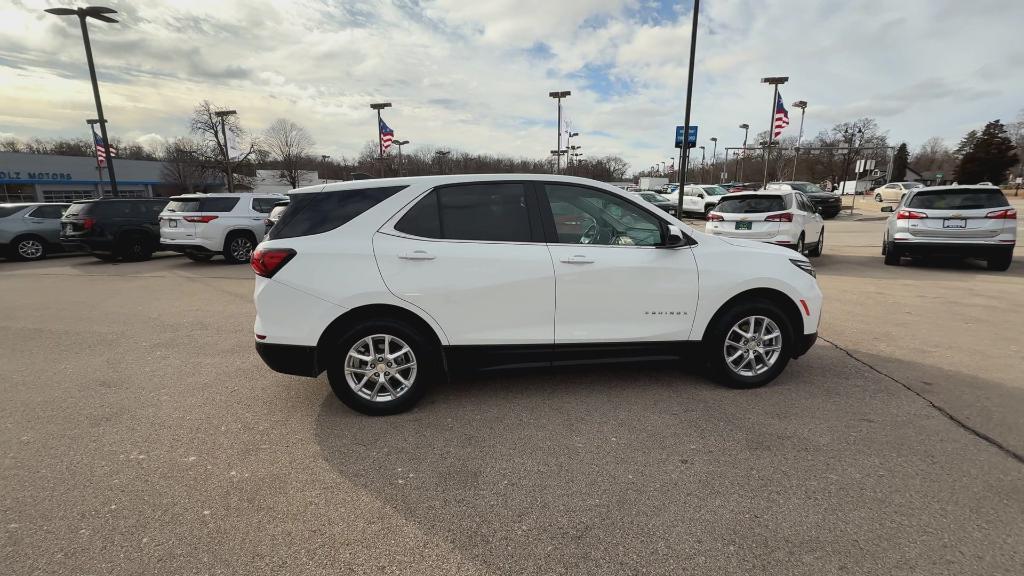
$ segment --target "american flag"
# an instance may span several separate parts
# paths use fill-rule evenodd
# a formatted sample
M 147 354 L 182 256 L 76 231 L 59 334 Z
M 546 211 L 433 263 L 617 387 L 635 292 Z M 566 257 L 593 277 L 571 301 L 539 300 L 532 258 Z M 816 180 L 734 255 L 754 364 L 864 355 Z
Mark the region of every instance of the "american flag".
M 387 151 L 391 145 L 394 138 L 394 131 L 385 123 L 383 119 L 380 119 L 379 124 L 380 139 L 383 153 Z
M 777 94 L 777 100 L 775 108 L 773 131 L 773 139 L 778 138 L 789 123 L 789 119 L 788 112 L 784 105 L 781 93 Z
M 102 167 L 106 167 L 106 152 L 105 154 L 106 147 L 102 138 L 93 131 L 95 148 L 98 164 Z M 115 157 L 118 155 L 115 147 L 111 146 L 109 148 L 110 156 Z

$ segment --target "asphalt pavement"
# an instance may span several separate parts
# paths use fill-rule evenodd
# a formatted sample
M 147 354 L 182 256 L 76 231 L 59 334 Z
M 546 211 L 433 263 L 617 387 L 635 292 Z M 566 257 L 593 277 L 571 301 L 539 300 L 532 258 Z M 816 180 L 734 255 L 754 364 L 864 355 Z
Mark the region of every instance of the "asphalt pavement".
M 1019 574 L 1024 558 L 1024 440 L 1020 344 L 1024 267 L 1019 258 L 1007 274 L 951 262 L 888 269 L 877 252 L 882 222 L 830 221 L 818 275 L 827 298 L 820 342 L 771 386 L 746 392 L 719 388 L 689 365 L 653 364 L 471 376 L 438 386 L 410 413 L 380 419 L 358 415 L 337 402 L 324 381 L 273 374 L 257 359 L 252 344 L 252 280 L 249 268 L 163 256 L 146 263 L 106 264 L 82 256 L 28 264 L 0 262 L 0 568 L 10 574 L 946 574 Z

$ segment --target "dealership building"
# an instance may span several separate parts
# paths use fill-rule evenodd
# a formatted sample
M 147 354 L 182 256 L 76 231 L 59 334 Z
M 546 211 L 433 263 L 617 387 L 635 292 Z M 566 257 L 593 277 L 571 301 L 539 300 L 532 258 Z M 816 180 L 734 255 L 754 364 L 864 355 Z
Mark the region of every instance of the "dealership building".
M 107 196 L 112 196 L 107 169 L 99 170 L 95 157 L 66 156 L 26 153 L 0 152 L 0 202 L 62 202 Z M 135 198 L 172 195 L 178 188 L 164 179 L 164 162 L 154 161 L 114 159 L 114 168 L 118 183 L 118 196 Z M 223 190 L 224 182 L 211 182 L 203 186 L 204 191 L 210 192 Z

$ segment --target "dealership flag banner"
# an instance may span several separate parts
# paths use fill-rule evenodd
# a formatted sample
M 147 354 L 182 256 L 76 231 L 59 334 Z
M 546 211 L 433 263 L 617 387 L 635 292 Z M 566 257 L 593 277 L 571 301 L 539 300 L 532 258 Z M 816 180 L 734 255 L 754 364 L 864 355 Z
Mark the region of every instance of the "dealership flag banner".
M 777 96 L 773 126 L 773 139 L 777 139 L 788 125 L 789 121 L 788 111 L 786 109 L 780 92 Z
M 94 139 L 95 152 L 98 164 L 101 167 L 106 167 L 107 160 L 106 159 L 106 151 L 107 147 L 101 137 L 97 135 L 93 127 L 92 132 Z M 109 148 L 109 153 L 111 157 L 117 157 L 117 151 L 115 147 L 111 146 Z
M 394 137 L 394 131 L 381 119 L 379 123 L 380 138 L 382 153 L 386 153 L 392 144 Z

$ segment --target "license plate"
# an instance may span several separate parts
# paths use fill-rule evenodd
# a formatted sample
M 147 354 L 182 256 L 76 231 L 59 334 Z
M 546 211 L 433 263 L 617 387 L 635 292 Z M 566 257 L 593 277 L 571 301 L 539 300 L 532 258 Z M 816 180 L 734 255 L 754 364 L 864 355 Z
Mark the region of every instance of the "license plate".
M 960 229 L 966 228 L 966 219 L 945 219 L 943 222 L 943 228 L 947 228 Z
M 171 228 L 175 228 L 179 225 L 178 224 L 177 220 L 168 220 L 168 227 Z
M 735 223 L 735 230 L 752 230 L 752 222 L 746 221 L 739 221 Z

